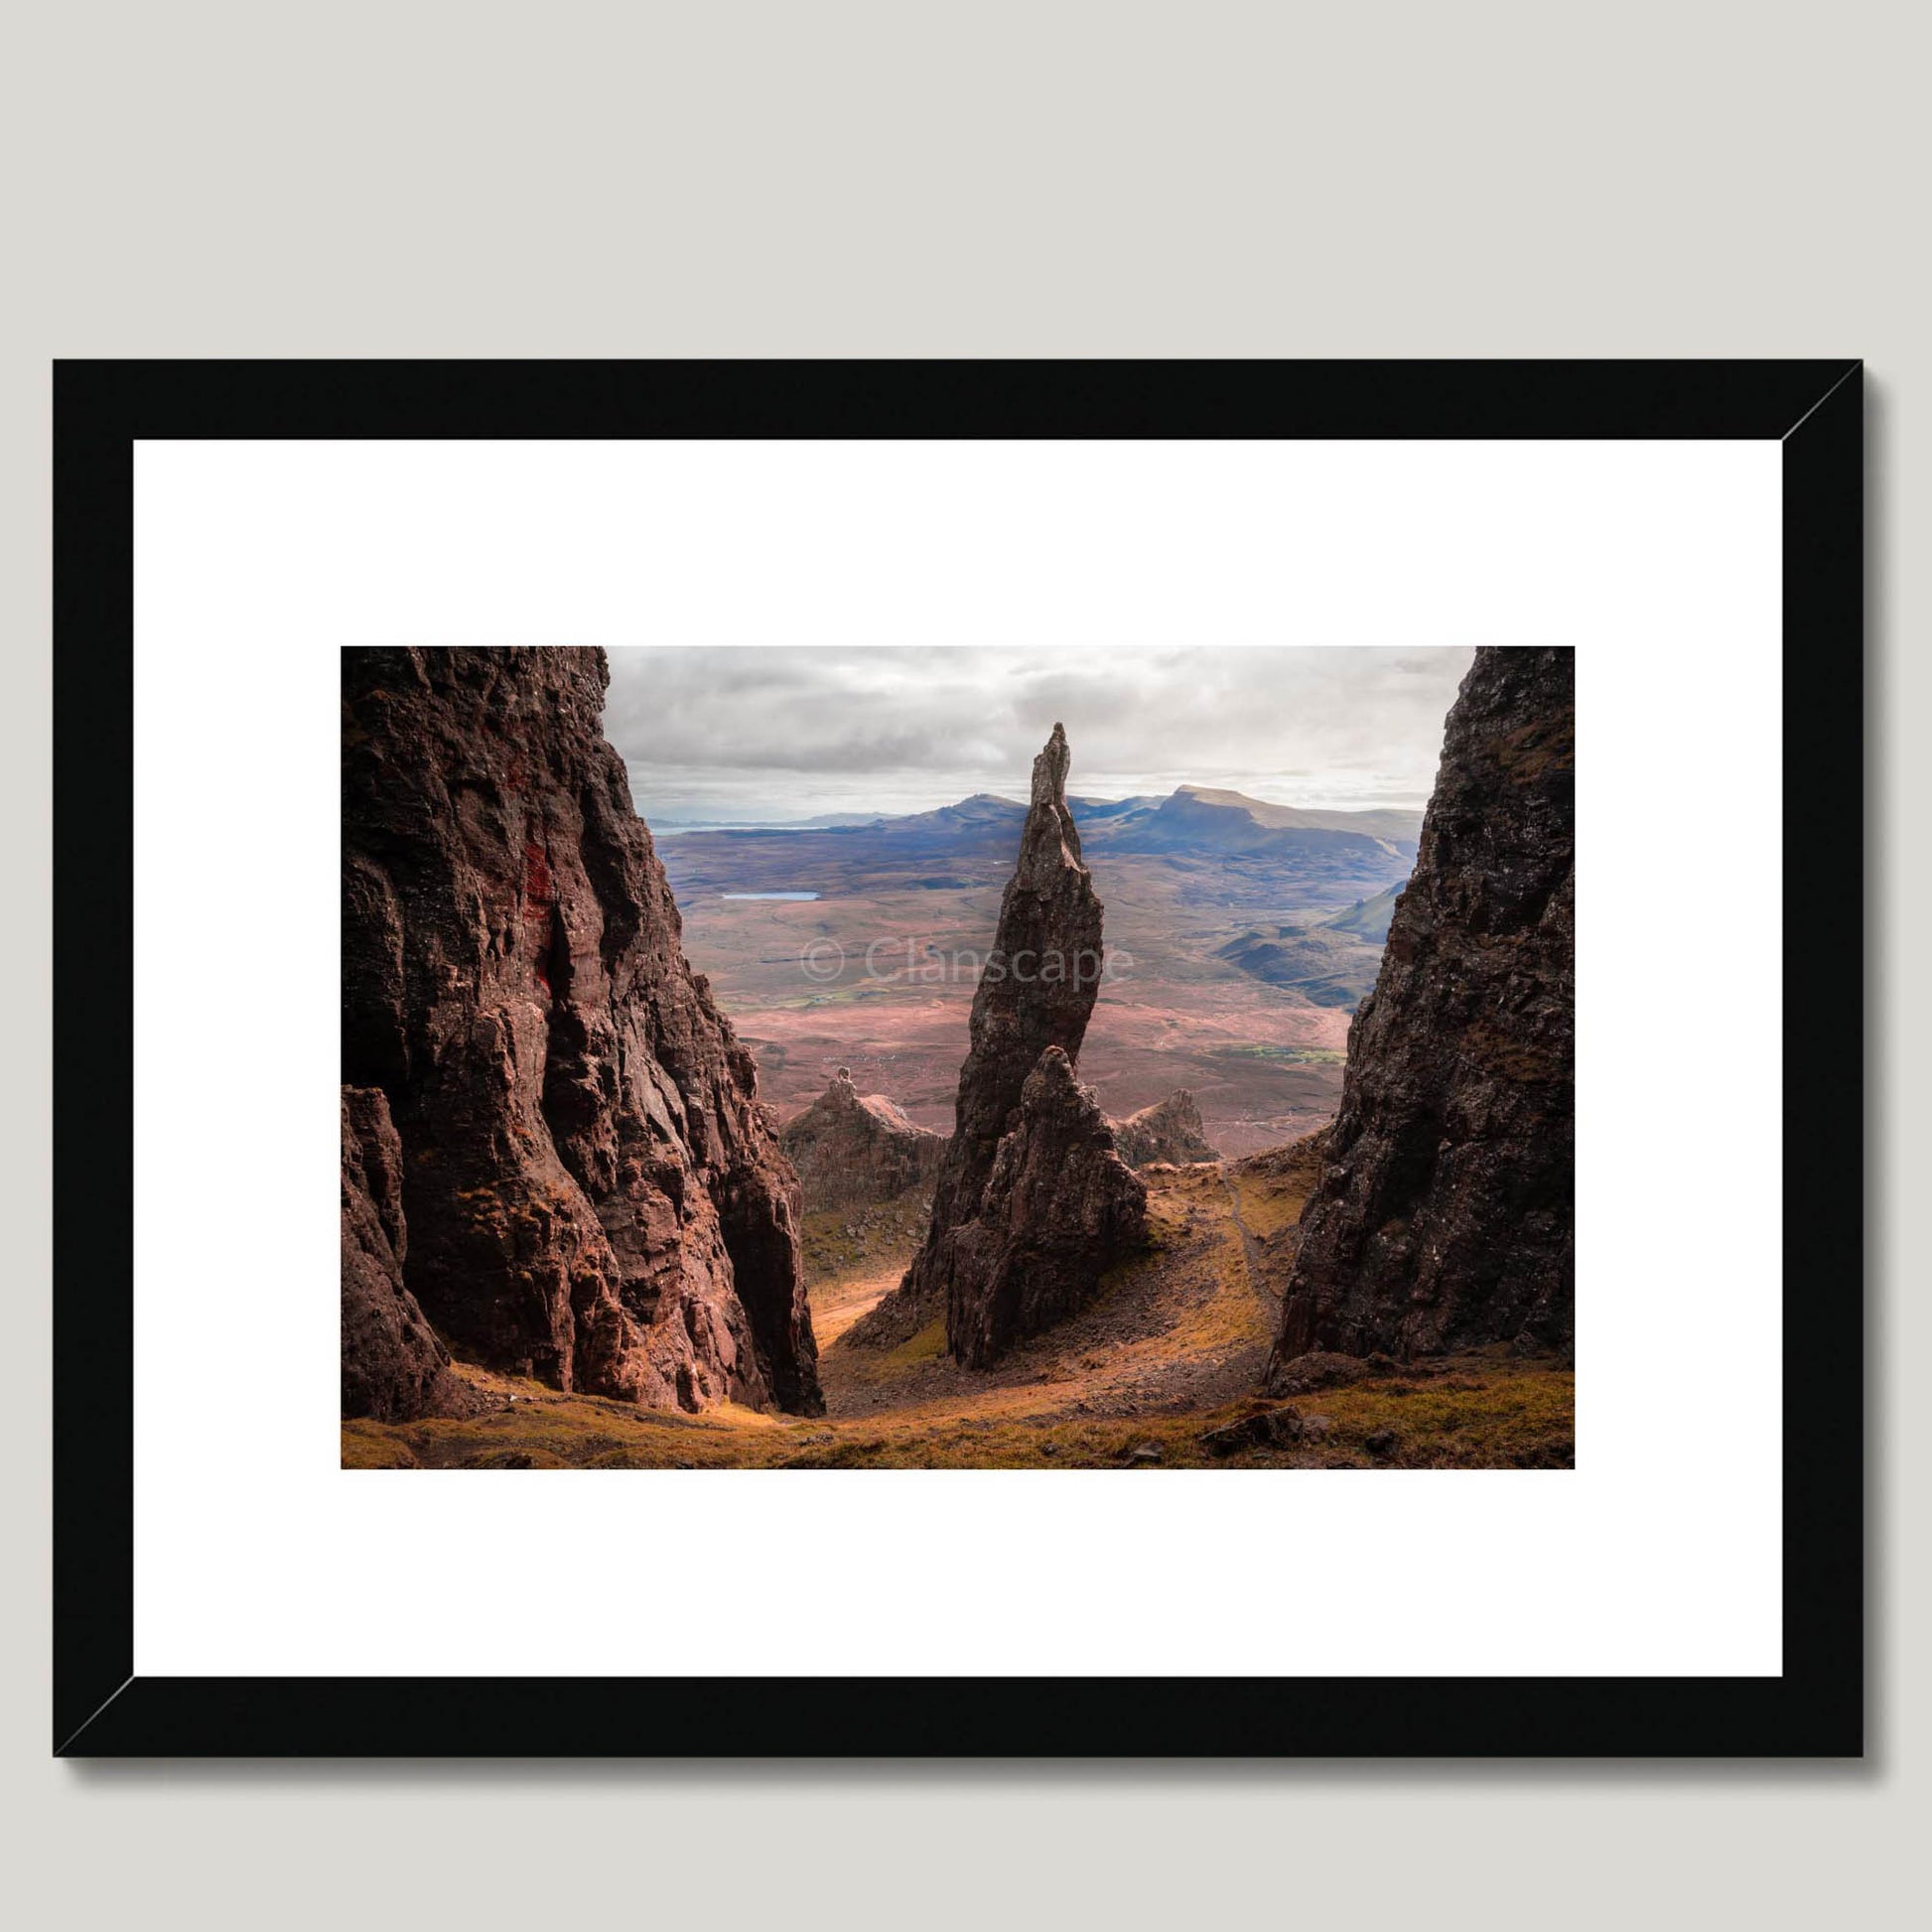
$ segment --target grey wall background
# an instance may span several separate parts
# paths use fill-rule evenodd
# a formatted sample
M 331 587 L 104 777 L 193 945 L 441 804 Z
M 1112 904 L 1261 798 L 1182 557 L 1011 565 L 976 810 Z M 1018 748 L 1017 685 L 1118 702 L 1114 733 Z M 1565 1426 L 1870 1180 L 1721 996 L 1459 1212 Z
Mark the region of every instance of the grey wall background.
M 1927 454 L 1932 325 L 1923 242 L 1925 14 L 1905 4 L 1285 7 L 1008 4 L 750 6 L 178 5 L 15 9 L 0 40 L 7 290 L 0 312 L 0 585 L 7 748 L 0 764 L 14 883 L 4 1133 L 9 1366 L 0 1416 L 8 1561 L 0 1571 L 9 1897 L 26 1924 L 386 1925 L 575 1922 L 910 1924 L 1309 1922 L 1457 1926 L 1893 1923 L 1920 1901 L 1905 1832 L 1928 1798 L 1925 1623 L 1928 1326 L 1906 1183 L 1926 1172 L 1924 1011 L 1925 900 L 1903 891 L 1928 802 Z M 1865 1767 L 1392 1767 L 800 1770 L 583 1766 L 85 1768 L 47 1757 L 48 362 L 55 355 L 1853 355 L 1871 361 L 1873 877 L 1896 905 L 1872 930 L 1874 1211 L 1873 1761 Z

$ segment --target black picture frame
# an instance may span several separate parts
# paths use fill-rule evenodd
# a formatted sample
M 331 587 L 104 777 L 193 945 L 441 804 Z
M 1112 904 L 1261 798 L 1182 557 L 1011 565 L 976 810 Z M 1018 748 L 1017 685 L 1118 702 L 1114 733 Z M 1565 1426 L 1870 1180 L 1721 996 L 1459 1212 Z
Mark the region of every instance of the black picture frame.
M 133 1674 L 133 451 L 137 438 L 960 438 L 1751 439 L 1782 443 L 1785 765 L 1806 775 L 1781 808 L 1784 871 L 1804 881 L 1809 915 L 1783 929 L 1784 985 L 1862 986 L 1843 949 L 1863 927 L 1863 363 L 1794 360 L 1534 362 L 481 362 L 79 361 L 55 364 L 55 1753 L 69 1756 L 663 1756 L 690 1750 L 757 1756 L 1857 1756 L 1863 1749 L 1863 1072 L 1856 1054 L 1806 1059 L 1804 1117 L 1787 1112 L 1783 1235 L 1788 1277 L 1804 1287 L 1783 1301 L 1783 1673 L 1775 1678 L 172 1678 Z

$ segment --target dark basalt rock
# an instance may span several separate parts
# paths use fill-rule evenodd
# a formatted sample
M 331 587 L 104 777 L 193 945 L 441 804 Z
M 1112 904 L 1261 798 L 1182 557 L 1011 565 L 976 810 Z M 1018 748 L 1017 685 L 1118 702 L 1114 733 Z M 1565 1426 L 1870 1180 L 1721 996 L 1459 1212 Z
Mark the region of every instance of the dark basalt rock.
M 859 1096 L 848 1069 L 841 1067 L 823 1094 L 780 1128 L 779 1143 L 798 1174 L 807 1211 L 827 1207 L 862 1206 L 888 1201 L 914 1188 L 930 1188 L 936 1177 L 947 1146 L 945 1137 L 914 1125 L 886 1095 Z
M 407 1238 L 402 1199 L 402 1150 L 380 1090 L 342 1088 L 342 1231 L 341 1387 L 343 1416 L 400 1423 L 431 1415 L 468 1415 L 479 1406 L 469 1389 L 451 1371 L 451 1358 L 402 1280 Z
M 976 989 L 956 1102 L 956 1125 L 938 1175 L 926 1239 L 901 1285 L 849 1332 L 860 1345 L 900 1341 L 944 1311 L 949 1348 L 964 1361 L 983 1367 L 1018 1339 L 1089 1300 L 1103 1272 L 1144 1229 L 1145 1189 L 1115 1154 L 1105 1120 L 1071 1075 L 1102 972 L 1102 915 L 1064 792 L 1070 754 L 1057 723 L 1035 763 L 1018 863 L 1003 897 L 995 942 Z M 1057 1214 L 1098 1243 L 1082 1254 L 1077 1239 L 1060 1240 L 1047 1224 Z M 1021 1278 L 1028 1269 L 1039 1272 L 1035 1289 Z M 1056 1166 L 1065 1194 L 1053 1192 Z
M 1120 1154 L 1130 1167 L 1141 1169 L 1160 1162 L 1180 1166 L 1217 1160 L 1218 1155 L 1205 1138 L 1203 1123 L 1194 1094 L 1183 1087 L 1166 1099 L 1109 1124 Z
M 1443 758 L 1412 881 L 1396 906 L 1377 985 L 1351 1025 L 1342 1103 L 1326 1148 L 1321 1180 L 1306 1207 L 1271 1372 L 1279 1380 L 1307 1350 L 1410 1357 L 1502 1338 L 1533 1347 L 1568 1348 L 1574 1331 L 1574 672 L 1570 649 L 1482 648 L 1448 720 Z
M 1146 1186 L 1121 1159 L 1092 1092 L 1079 1084 L 1064 1050 L 1048 1047 L 1025 1084 L 1016 1122 L 1001 1140 L 976 1217 L 951 1237 L 947 1344 L 966 1367 L 987 1367 L 1015 1342 L 1052 1326 L 1087 1305 L 1104 1271 L 1134 1251 L 1146 1237 Z
M 361 649 L 344 652 L 344 1078 L 386 1092 L 402 1148 L 408 1286 L 442 1335 L 485 1364 L 570 1389 L 694 1410 L 728 1399 L 817 1414 L 816 1354 L 799 1265 L 797 1183 L 757 1101 L 754 1062 L 680 952 L 681 924 L 646 828 L 632 811 L 623 764 L 600 733 L 607 667 L 599 649 Z
M 1292 1405 L 1277 1409 L 1260 1411 L 1206 1432 L 1200 1438 L 1201 1446 L 1212 1455 L 1224 1457 L 1253 1449 L 1280 1448 L 1300 1442 L 1308 1432 L 1303 1414 Z

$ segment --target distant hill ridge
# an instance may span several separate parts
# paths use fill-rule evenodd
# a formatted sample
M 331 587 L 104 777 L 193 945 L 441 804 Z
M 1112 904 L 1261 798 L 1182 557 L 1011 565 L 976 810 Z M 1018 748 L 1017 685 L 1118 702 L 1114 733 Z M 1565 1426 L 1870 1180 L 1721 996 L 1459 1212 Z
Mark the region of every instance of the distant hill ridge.
M 1308 924 L 1253 928 L 1217 949 L 1217 956 L 1264 983 L 1295 989 L 1316 1005 L 1355 1008 L 1373 987 L 1401 887 L 1393 887 L 1340 912 Z
M 1310 809 L 1286 806 L 1254 799 L 1236 791 L 1188 785 L 1179 786 L 1170 800 L 1190 800 L 1197 805 L 1245 813 L 1261 826 L 1272 829 L 1319 829 L 1360 833 L 1384 839 L 1416 841 L 1420 836 L 1422 812 L 1390 809 L 1356 810 Z
M 1147 860 L 1171 886 L 1186 875 L 1201 905 L 1226 904 L 1236 892 L 1250 901 L 1335 906 L 1406 881 L 1418 851 L 1420 813 L 1326 811 L 1271 804 L 1228 790 L 1187 784 L 1165 796 L 1069 797 L 1066 803 L 1091 859 L 1109 872 L 1123 860 Z M 1028 807 L 998 794 L 978 793 L 926 811 L 880 816 L 855 824 L 667 829 L 658 849 L 679 899 L 695 896 L 804 890 L 826 897 L 913 890 L 957 891 L 996 886 L 1006 877 Z
M 1293 807 L 1256 799 L 1230 789 L 1184 784 L 1169 794 L 1140 794 L 1118 799 L 1071 797 L 1067 801 L 1083 833 L 1174 835 L 1174 842 L 1197 844 L 1204 833 L 1216 841 L 1266 845 L 1268 833 L 1315 831 L 1350 834 L 1412 849 L 1420 837 L 1422 812 L 1382 809 L 1353 811 Z M 838 812 L 791 820 L 709 820 L 659 816 L 651 820 L 661 837 L 678 838 L 696 832 L 931 831 L 1016 825 L 1026 817 L 1026 803 L 983 791 L 939 807 L 905 814 Z

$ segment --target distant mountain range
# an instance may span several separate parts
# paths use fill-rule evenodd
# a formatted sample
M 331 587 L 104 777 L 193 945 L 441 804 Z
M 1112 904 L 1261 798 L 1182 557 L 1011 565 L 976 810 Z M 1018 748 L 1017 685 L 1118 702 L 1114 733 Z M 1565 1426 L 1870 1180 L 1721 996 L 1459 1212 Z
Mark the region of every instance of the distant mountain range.
M 691 832 L 728 830 L 751 831 L 801 831 L 871 825 L 881 822 L 882 813 L 834 812 L 793 819 L 738 818 L 651 812 L 645 815 L 650 828 L 657 837 L 680 836 Z
M 1316 1005 L 1353 1008 L 1373 989 L 1397 898 L 1402 889 L 1394 887 L 1339 913 L 1304 926 L 1283 924 L 1251 930 L 1217 949 L 1217 955 L 1254 979 L 1298 992 Z
M 1164 810 L 1174 816 L 1218 810 L 1242 815 L 1257 825 L 1273 829 L 1323 829 L 1414 841 L 1420 832 L 1421 812 L 1386 809 L 1357 811 L 1299 808 L 1256 799 L 1228 789 L 1183 784 L 1169 794 L 1140 794 L 1117 800 L 1068 796 L 1080 822 L 1120 822 Z M 736 829 L 780 831 L 872 826 L 898 818 L 920 821 L 1002 822 L 1027 815 L 1025 802 L 984 791 L 921 813 L 832 812 L 794 819 L 718 817 L 651 812 L 650 822 L 669 831 Z
M 1422 814 L 1383 810 L 1359 812 L 1309 810 L 1272 804 L 1229 791 L 1188 785 L 1159 800 L 1128 800 L 1095 816 L 1095 831 L 1124 851 L 1327 856 L 1352 856 L 1369 864 L 1378 857 L 1413 861 L 1421 830 Z M 1085 834 L 1087 821 L 1076 801 L 1075 816 Z
M 1186 785 L 1167 795 L 1069 799 L 1088 862 L 1105 866 L 1136 858 L 1175 873 L 1175 884 L 1202 904 L 1339 906 L 1406 881 L 1414 862 L 1421 825 L 1420 812 L 1308 810 L 1269 803 L 1228 790 Z M 842 813 L 784 826 L 728 825 L 697 828 L 661 820 L 663 863 L 679 895 L 807 890 L 826 896 L 997 886 L 1007 878 L 1026 813 L 1022 802 L 982 792 L 930 811 L 864 818 Z
M 1298 808 L 1253 799 L 1231 790 L 1184 785 L 1161 803 L 1170 814 L 1198 818 L 1207 811 L 1242 814 L 1261 827 L 1276 830 L 1322 830 L 1350 832 L 1387 839 L 1416 841 L 1423 819 L 1420 811 L 1382 810 L 1352 811 Z

